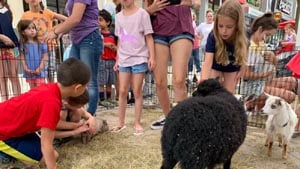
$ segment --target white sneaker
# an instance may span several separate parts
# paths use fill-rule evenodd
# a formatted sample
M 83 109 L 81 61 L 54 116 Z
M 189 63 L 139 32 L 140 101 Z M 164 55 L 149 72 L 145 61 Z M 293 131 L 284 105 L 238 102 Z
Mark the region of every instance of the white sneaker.
M 151 124 L 150 128 L 154 130 L 162 129 L 165 123 L 165 116 L 161 116 L 159 119 Z

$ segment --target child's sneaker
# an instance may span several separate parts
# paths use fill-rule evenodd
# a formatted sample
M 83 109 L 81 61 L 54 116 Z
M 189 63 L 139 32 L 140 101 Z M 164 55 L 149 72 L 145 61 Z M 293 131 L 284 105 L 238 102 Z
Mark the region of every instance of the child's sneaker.
M 165 117 L 163 116 L 162 115 L 159 119 L 151 124 L 150 128 L 154 130 L 162 129 L 165 123 Z

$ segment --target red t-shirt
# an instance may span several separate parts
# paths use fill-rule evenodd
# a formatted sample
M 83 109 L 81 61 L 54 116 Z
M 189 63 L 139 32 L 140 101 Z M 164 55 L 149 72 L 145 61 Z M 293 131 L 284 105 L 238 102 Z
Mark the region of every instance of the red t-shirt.
M 55 130 L 60 117 L 60 112 L 62 104 L 61 102 L 62 98 L 58 85 L 55 83 L 47 84 L 34 88 L 27 92 L 4 102 L 0 103 L 0 140 L 5 140 L 10 138 L 19 137 L 36 131 L 43 127 Z
M 101 59 L 106 60 L 116 60 L 116 51 L 113 50 L 107 47 L 104 47 L 104 51 L 102 55 L 101 54 Z M 112 33 L 108 32 L 110 33 L 105 32 L 101 32 L 101 33 L 103 36 L 104 37 L 103 40 L 104 43 L 108 43 L 115 44 L 116 46 L 115 37 Z

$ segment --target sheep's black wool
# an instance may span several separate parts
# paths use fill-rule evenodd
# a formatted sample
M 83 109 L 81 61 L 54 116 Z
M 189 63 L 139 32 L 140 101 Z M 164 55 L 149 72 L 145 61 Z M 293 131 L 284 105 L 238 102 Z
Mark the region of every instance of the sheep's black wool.
M 223 163 L 224 169 L 230 169 L 231 159 L 234 154 L 245 139 L 247 127 L 247 117 L 242 103 L 240 102 L 230 93 L 215 79 L 208 79 L 198 85 L 197 90 L 193 93 L 193 97 L 187 99 L 181 102 L 171 110 L 167 118 L 162 132 L 162 136 L 161 140 L 162 148 L 163 161 L 161 169 L 171 169 L 179 162 L 182 169 L 205 169 L 206 167 L 209 169 L 213 169 L 215 165 Z

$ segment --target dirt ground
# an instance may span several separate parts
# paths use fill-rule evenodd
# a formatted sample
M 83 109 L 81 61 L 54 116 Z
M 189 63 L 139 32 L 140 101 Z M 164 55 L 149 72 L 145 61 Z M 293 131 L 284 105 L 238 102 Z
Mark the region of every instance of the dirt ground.
M 160 168 L 161 161 L 160 142 L 161 130 L 151 130 L 149 127 L 152 121 L 156 120 L 161 115 L 161 111 L 158 109 L 145 109 L 143 113 L 142 122 L 145 130 L 145 134 L 141 136 L 133 136 L 133 129 L 134 117 L 133 108 L 127 108 L 126 121 L 127 128 L 123 131 L 119 133 L 115 133 L 107 132 L 96 136 L 86 145 L 82 144 L 80 138 L 76 138 L 58 147 L 58 151 L 60 155 L 58 162 L 59 169 L 156 169 Z M 288 148 L 289 155 L 287 160 L 281 159 L 281 148 L 274 144 L 272 157 L 268 157 L 266 154 L 266 147 L 264 147 L 265 135 L 263 129 L 254 127 L 248 127 L 248 130 L 246 140 L 235 155 L 232 161 L 232 169 L 300 169 L 300 136 L 293 138 Z M 118 118 L 118 109 L 106 110 L 103 109 L 97 113 L 97 116 L 107 120 L 110 126 L 116 125 Z M 0 169 L 5 169 L 9 167 L 17 167 L 19 169 L 24 168 L 19 162 L 15 162 L 8 165 L 0 165 Z

